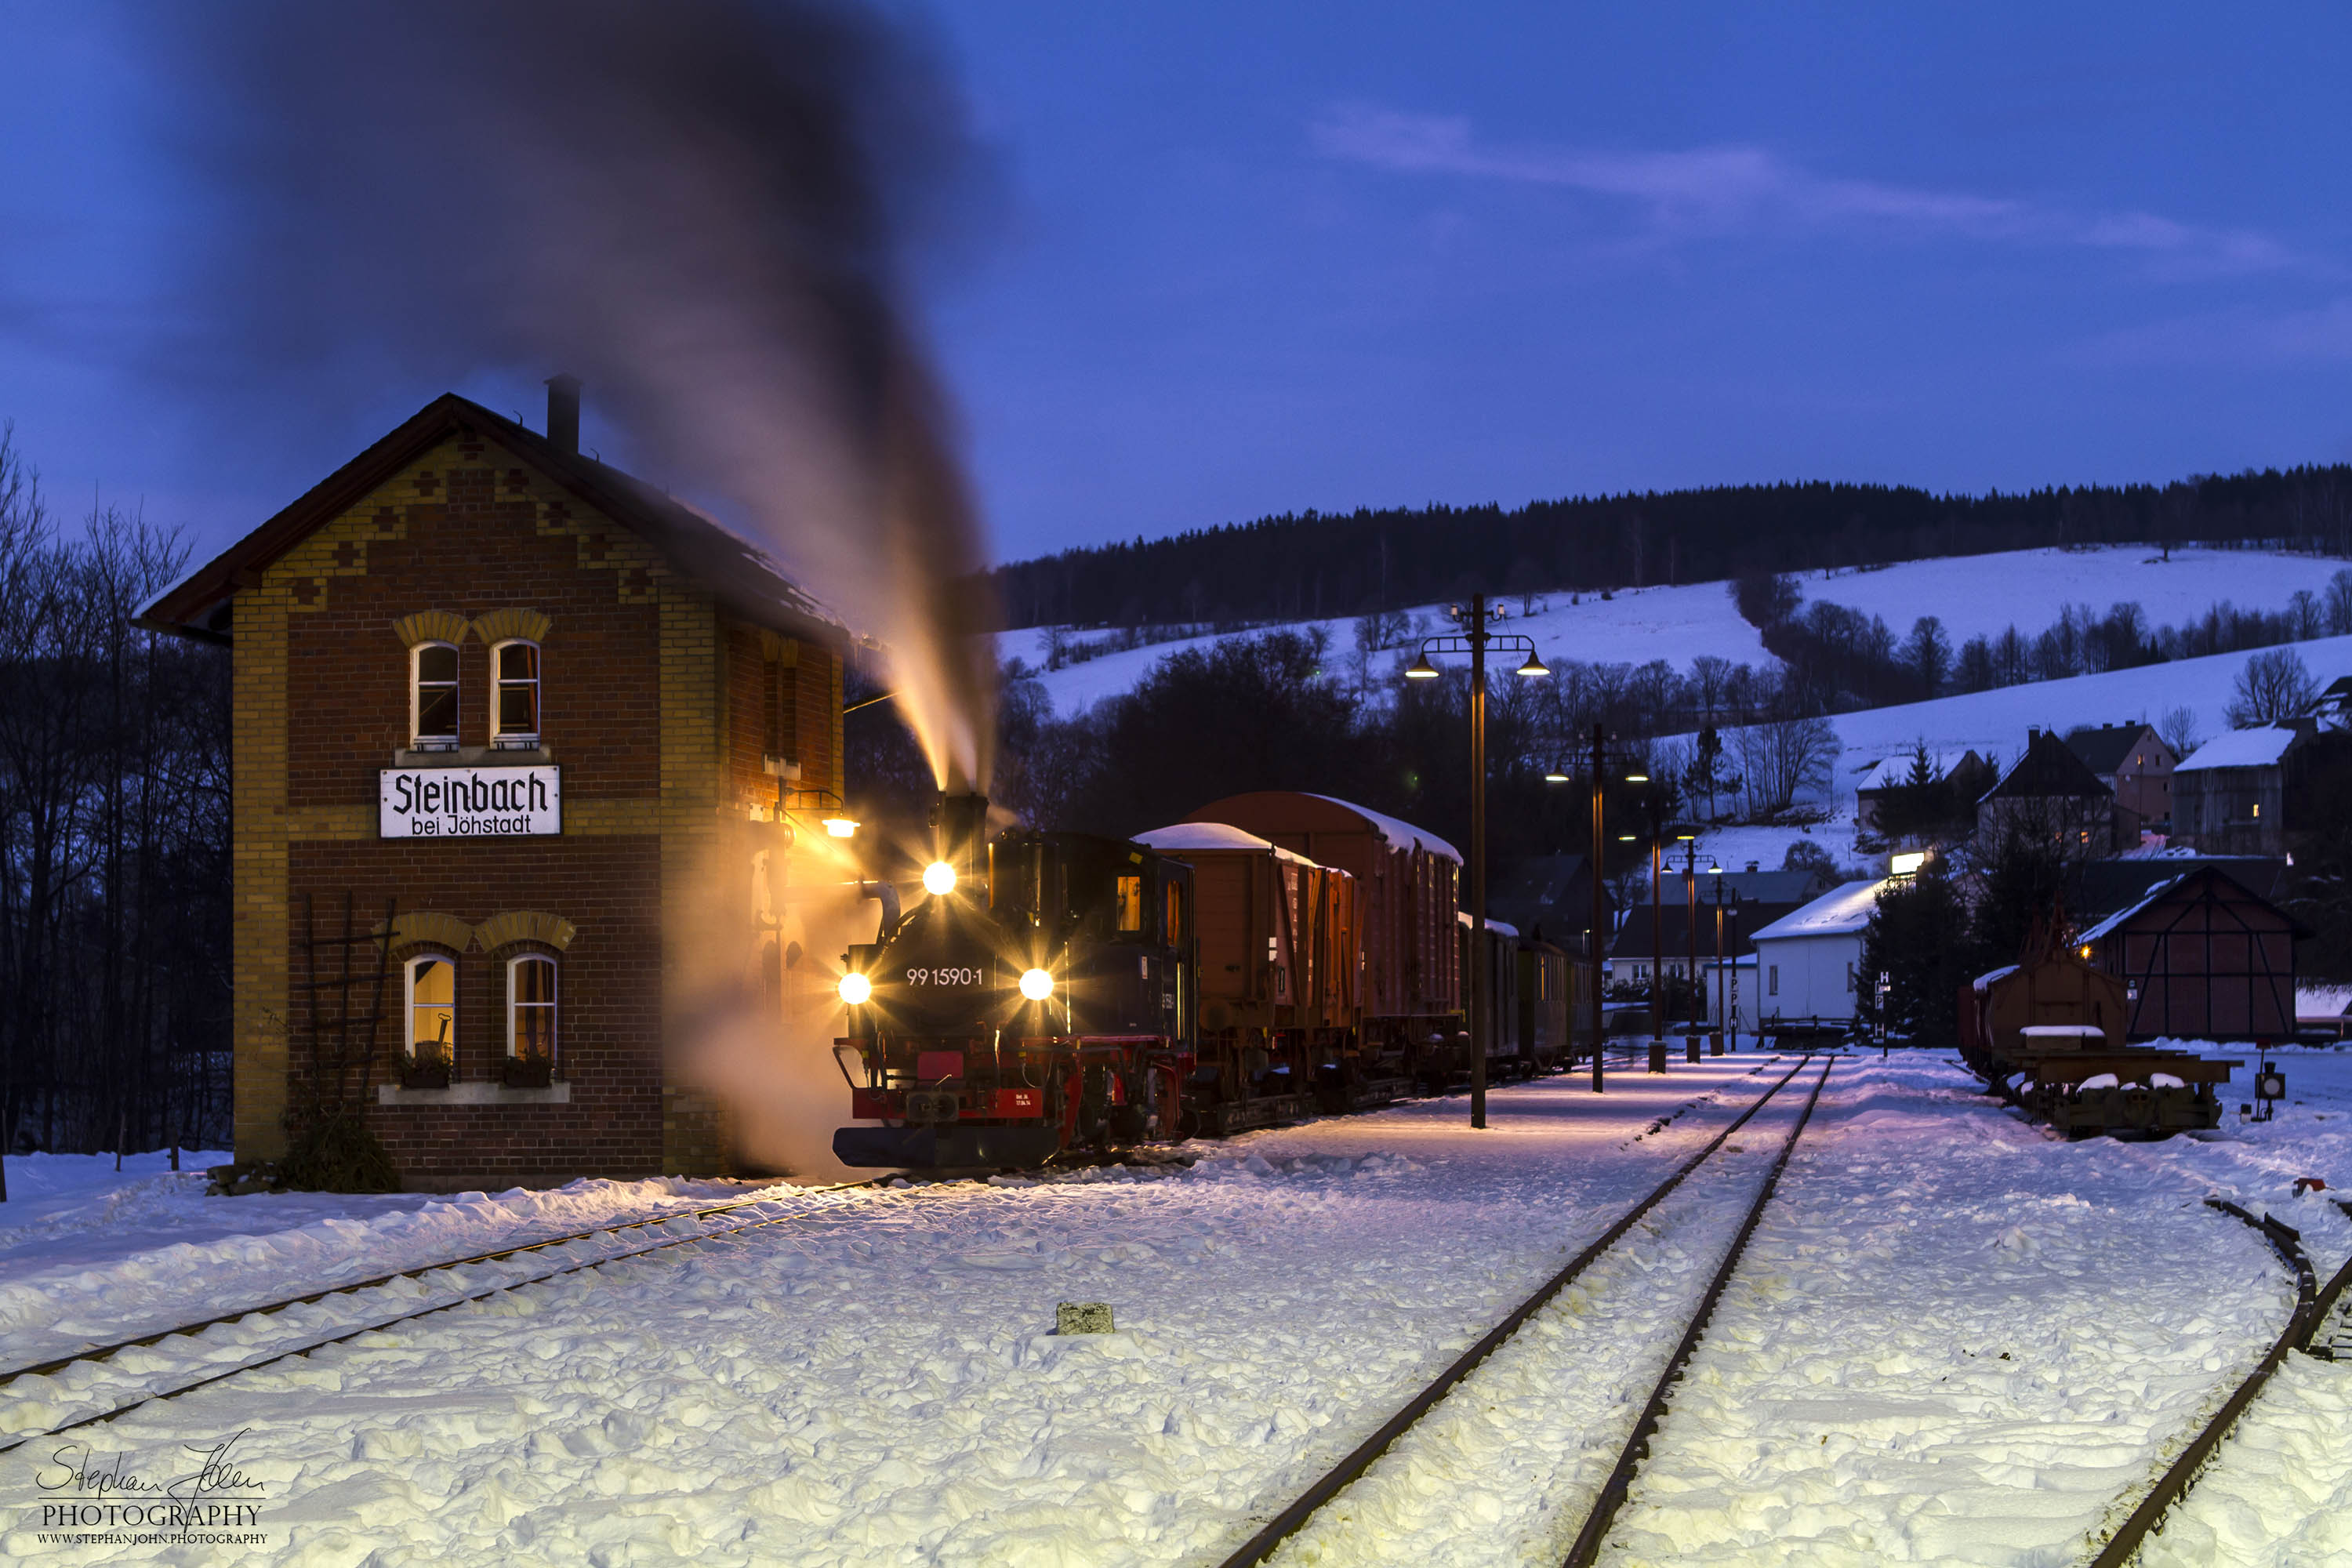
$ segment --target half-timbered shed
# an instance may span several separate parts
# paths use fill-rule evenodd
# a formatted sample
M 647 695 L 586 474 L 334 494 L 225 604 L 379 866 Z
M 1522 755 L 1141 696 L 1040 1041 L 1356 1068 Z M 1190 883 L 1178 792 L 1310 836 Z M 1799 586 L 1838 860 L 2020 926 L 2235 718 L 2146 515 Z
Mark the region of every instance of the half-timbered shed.
M 2128 1036 L 2133 1038 L 2176 1037 L 2227 1042 L 2284 1039 L 2296 1028 L 2294 942 L 2311 933 L 2289 915 L 2216 867 L 2205 864 L 2159 884 L 2137 901 L 2084 930 L 2077 939 L 2084 957 L 2124 981 L 2129 1001 Z
M 667 1047 L 706 1019 L 719 992 L 782 1008 L 803 961 L 784 918 L 796 862 L 840 815 L 843 629 L 759 551 L 695 510 L 578 450 L 578 383 L 554 379 L 546 436 L 455 395 L 437 399 L 147 607 L 142 625 L 228 644 L 233 665 L 235 1148 L 240 1162 L 278 1157 L 308 1121 L 337 1113 L 364 1118 L 409 1187 L 442 1189 L 722 1169 L 731 1157 L 718 1105 L 683 1083 Z

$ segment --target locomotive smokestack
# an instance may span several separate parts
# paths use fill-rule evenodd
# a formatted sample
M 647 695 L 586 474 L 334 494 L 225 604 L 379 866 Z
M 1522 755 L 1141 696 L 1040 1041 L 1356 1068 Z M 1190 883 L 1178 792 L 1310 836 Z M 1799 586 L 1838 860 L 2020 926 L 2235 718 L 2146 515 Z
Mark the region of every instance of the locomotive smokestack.
M 987 796 L 974 793 L 941 795 L 933 811 L 936 858 L 954 868 L 959 881 L 979 889 L 987 870 Z
M 559 374 L 547 379 L 548 397 L 547 437 L 551 443 L 566 452 L 575 454 L 579 451 L 582 381 L 570 374 Z

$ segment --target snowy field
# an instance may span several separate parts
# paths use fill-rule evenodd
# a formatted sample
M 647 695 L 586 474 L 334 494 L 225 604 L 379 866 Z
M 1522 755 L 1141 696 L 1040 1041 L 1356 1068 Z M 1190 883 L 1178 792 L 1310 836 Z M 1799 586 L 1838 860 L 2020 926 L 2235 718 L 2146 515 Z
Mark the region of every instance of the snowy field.
M 2168 563 L 2147 545 L 2074 550 L 2045 549 L 1906 563 L 1873 570 L 1798 574 L 1805 601 L 1833 603 L 1884 618 L 1899 637 L 1923 614 L 1939 616 L 1955 647 L 1975 635 L 1997 636 L 2012 624 L 2029 637 L 2055 621 L 2065 605 L 2088 605 L 2102 615 L 2118 602 L 2138 602 L 2152 626 L 2176 625 L 2201 616 L 2219 600 L 2276 612 L 2301 588 L 2319 595 L 2346 563 L 2332 559 L 2252 551 L 2177 550 Z M 1640 664 L 1663 658 L 1681 671 L 1702 655 L 1759 666 L 1774 663 L 1754 627 L 1740 618 L 1723 582 L 1618 591 L 1611 597 L 1539 595 L 1536 614 L 1521 617 L 1515 596 L 1498 600 L 1511 615 L 1503 629 L 1532 636 L 1546 660 Z M 1181 648 L 1207 646 L 1217 639 L 1205 637 L 1109 654 L 1040 676 L 1056 710 L 1066 715 L 1132 688 L 1160 659 Z M 1001 634 L 999 654 L 1044 669 L 1046 635 L 1042 628 Z M 1354 619 L 1340 617 L 1298 624 L 1325 629 L 1339 655 L 1352 652 Z M 1448 630 L 1440 605 L 1412 612 L 1428 617 L 1433 631 Z M 2209 734 L 2221 728 L 2218 703 L 2205 721 Z M 2176 703 L 2159 697 L 2150 717 Z M 2066 723 L 2090 721 L 2063 708 Z
M 805 1195 L 789 1222 L 539 1284 L 244 1376 L 86 1432 L 90 1458 L 177 1475 L 184 1447 L 226 1439 L 262 1492 L 266 1549 L 213 1556 L 185 1546 L 44 1544 L 33 1509 L 45 1445 L 8 1454 L 8 1560 L 334 1563 L 1213 1563 L 1769 1084 L 1754 1054 L 1614 1077 L 1604 1098 L 1570 1078 L 1497 1090 L 1491 1129 L 1470 1132 L 1460 1098 L 1195 1146 L 1198 1166 Z M 1615 1532 L 1611 1562 L 2066 1563 L 2119 1496 L 2141 1485 L 2284 1322 L 2293 1287 L 2256 1236 L 2201 1205 L 2210 1192 L 2268 1206 L 2299 1226 L 2323 1270 L 2352 1256 L 2352 1228 L 2324 1200 L 2289 1196 L 2296 1175 L 2352 1183 L 2352 1054 L 2289 1052 L 2280 1119 L 2158 1144 L 2056 1142 L 1982 1098 L 1940 1058 L 1852 1058 L 1838 1068 Z M 1296 1562 L 1513 1562 L 1498 1542 L 1549 1543 L 1613 1458 L 1730 1215 L 1762 1175 L 1808 1074 L 1733 1139 L 1736 1144 L 1460 1389 L 1356 1489 L 1346 1534 L 1293 1542 Z M 2171 1539 L 2221 1531 L 2253 1562 L 2325 1562 L 2344 1490 L 2352 1396 L 2326 1366 L 2299 1365 L 2284 1391 L 2305 1402 L 2231 1444 Z M 177 1194 L 111 1255 L 77 1254 L 79 1332 L 148 1321 L 173 1212 L 194 1236 L 299 1237 L 337 1216 L 273 1226 L 265 1201 Z M 306 1197 L 358 1228 L 430 1217 L 457 1252 L 530 1222 L 547 1194 L 404 1203 Z M 24 1432 L 73 1391 L 20 1384 L 0 1394 L 0 1426 Z M 355 1268 L 325 1247 L 286 1252 L 272 1295 Z M 1110 1302 L 1117 1333 L 1055 1337 L 1056 1301 Z M 688 1201 L 656 1192 L 568 1190 L 581 1208 Z M 191 1354 L 170 1342 L 139 1353 L 127 1374 L 171 1377 Z M 0 1285 L 48 1278 L 37 1246 L 0 1257 Z M 227 1287 L 184 1269 L 178 1287 L 210 1302 Z M 390 1257 L 353 1236 L 372 1272 Z

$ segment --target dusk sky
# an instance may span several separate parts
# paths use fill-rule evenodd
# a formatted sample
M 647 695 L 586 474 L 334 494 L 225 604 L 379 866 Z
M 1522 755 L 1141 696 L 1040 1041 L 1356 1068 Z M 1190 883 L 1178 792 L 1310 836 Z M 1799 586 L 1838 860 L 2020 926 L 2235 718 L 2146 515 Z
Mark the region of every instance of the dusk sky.
M 1727 482 L 1831 478 L 1976 491 L 2352 459 L 2351 23 L 2340 6 L 1684 6 L 965 4 L 918 9 L 961 84 L 996 177 L 981 222 L 925 269 L 926 304 L 996 548 L 1006 558 L 1314 507 L 1492 501 Z M 205 552 L 246 531 L 443 389 L 541 420 L 541 367 L 451 364 L 438 379 L 326 385 L 224 360 L 214 396 L 150 374 L 154 342 L 175 335 L 171 249 L 194 207 L 171 161 L 172 82 L 125 40 L 140 12 L 0 2 L 0 410 L 68 519 L 99 497 L 187 527 Z M 625 453 L 622 433 L 599 429 L 592 386 L 586 440 Z

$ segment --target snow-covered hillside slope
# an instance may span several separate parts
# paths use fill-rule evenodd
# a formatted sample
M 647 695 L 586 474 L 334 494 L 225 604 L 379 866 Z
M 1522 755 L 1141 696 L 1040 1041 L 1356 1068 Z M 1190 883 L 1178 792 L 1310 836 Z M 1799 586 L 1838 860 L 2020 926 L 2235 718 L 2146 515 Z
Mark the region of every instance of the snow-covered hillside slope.
M 2332 559 L 2252 551 L 2175 550 L 2168 562 L 2144 544 L 2074 550 L 2047 549 L 1906 563 L 1880 569 L 1801 575 L 1806 602 L 1829 602 L 1883 617 L 1899 636 L 1924 614 L 1939 616 L 1955 646 L 1976 635 L 1995 636 L 2012 625 L 2029 637 L 2053 622 L 2066 605 L 2088 605 L 2102 614 L 2117 602 L 2137 602 L 2153 626 L 2196 619 L 2218 601 L 2276 611 L 2300 588 L 2319 594 L 2344 563 Z M 1755 628 L 1740 618 L 1723 582 L 1621 591 L 1610 597 L 1543 595 L 1533 616 L 1512 615 L 1504 628 L 1533 637 L 1546 659 L 1639 664 L 1663 658 L 1680 669 L 1706 654 L 1758 666 L 1773 662 Z M 1181 648 L 1205 647 L 1218 639 L 1204 637 L 1108 654 L 1040 677 L 1058 712 L 1067 714 L 1133 688 L 1159 660 Z M 1000 655 L 1043 668 L 1049 632 L 1036 627 L 1002 635 Z M 1352 616 L 1297 623 L 1327 630 L 1336 653 L 1353 649 Z M 1441 605 L 1419 609 L 1433 630 L 1446 630 Z M 1520 601 L 1507 597 L 1503 607 L 1516 613 Z M 1076 635 L 1078 641 L 1103 639 L 1096 633 Z

